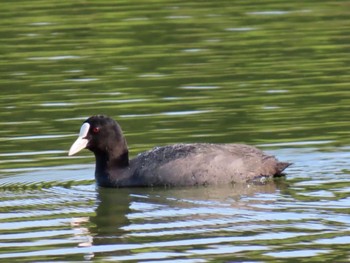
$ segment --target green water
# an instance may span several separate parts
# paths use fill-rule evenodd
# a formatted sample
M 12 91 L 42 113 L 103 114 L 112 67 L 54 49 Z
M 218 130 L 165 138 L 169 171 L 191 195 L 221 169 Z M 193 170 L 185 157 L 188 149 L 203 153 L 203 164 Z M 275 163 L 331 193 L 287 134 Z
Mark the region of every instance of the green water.
M 251 262 L 346 262 L 350 260 L 348 249 L 350 237 L 349 120 L 350 97 L 349 20 L 350 11 L 347 1 L 321 1 L 293 2 L 281 1 L 58 1 L 3 1 L 0 10 L 0 197 L 0 258 L 6 262 L 130 261 L 135 262 L 228 262 L 232 261 Z M 76 137 L 83 120 L 92 114 L 107 114 L 118 120 L 124 130 L 132 156 L 155 146 L 181 142 L 245 143 L 254 145 L 294 164 L 289 170 L 286 178 L 265 186 L 247 186 L 242 188 L 150 189 L 96 189 L 93 179 L 94 159 L 88 150 L 70 159 L 66 152 Z

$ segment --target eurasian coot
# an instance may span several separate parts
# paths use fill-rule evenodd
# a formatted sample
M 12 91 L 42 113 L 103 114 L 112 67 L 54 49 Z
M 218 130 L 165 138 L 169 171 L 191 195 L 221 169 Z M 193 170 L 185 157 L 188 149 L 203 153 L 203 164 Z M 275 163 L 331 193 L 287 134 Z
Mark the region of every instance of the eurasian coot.
M 212 185 L 255 182 L 261 182 L 276 176 L 282 175 L 282 171 L 291 164 L 287 162 L 280 162 L 273 156 L 268 155 L 255 147 L 242 144 L 216 144 L 206 143 L 176 144 L 167 146 L 157 147 L 138 155 L 129 161 L 127 142 L 118 123 L 108 116 L 97 115 L 89 118 L 83 123 L 78 138 L 70 148 L 69 155 L 73 155 L 86 147 L 95 154 L 96 161 L 95 176 L 98 185 L 105 187 L 130 187 L 153 186 L 183 186 Z

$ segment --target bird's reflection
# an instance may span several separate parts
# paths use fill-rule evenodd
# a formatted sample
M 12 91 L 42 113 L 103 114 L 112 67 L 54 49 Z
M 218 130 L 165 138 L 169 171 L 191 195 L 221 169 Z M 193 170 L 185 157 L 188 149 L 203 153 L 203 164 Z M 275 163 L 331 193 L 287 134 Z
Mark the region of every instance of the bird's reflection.
M 130 224 L 130 223 L 127 217 L 130 212 L 130 204 L 132 200 L 132 189 L 125 189 L 103 188 L 97 188 L 97 205 L 94 216 L 90 217 L 90 231 L 93 236 L 94 244 L 106 244 L 115 243 L 124 233 L 121 227 Z
M 261 185 L 239 185 L 215 187 L 175 188 L 129 188 L 125 189 L 101 188 L 97 188 L 98 194 L 96 212 L 94 216 L 90 217 L 90 227 L 89 231 L 93 238 L 93 244 L 112 244 L 128 242 L 133 242 L 125 238 L 125 236 L 130 236 L 135 229 L 131 226 L 134 224 L 140 225 L 149 223 L 160 218 L 155 218 L 157 213 L 157 207 L 166 207 L 166 211 L 176 211 L 177 209 L 184 208 L 188 209 L 201 207 L 212 206 L 223 204 L 232 208 L 239 209 L 255 209 L 249 205 L 251 201 L 241 201 L 242 198 L 253 197 L 255 203 L 259 203 L 274 202 L 273 198 L 259 200 L 259 195 L 264 194 L 273 194 L 280 189 L 285 187 L 285 180 L 280 180 Z M 162 221 L 166 220 L 175 221 L 179 219 L 171 215 L 167 216 L 163 215 Z M 196 218 L 205 220 L 205 215 L 197 214 Z M 151 210 L 151 216 L 146 214 Z

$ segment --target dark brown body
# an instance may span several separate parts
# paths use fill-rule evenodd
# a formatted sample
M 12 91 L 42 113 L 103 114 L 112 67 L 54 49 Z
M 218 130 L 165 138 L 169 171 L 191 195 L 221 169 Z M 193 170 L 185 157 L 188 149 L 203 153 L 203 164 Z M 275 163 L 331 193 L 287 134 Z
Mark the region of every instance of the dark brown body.
M 251 146 L 240 144 L 178 144 L 170 146 L 158 147 L 143 153 L 131 160 L 129 166 L 122 169 L 111 169 L 108 176 L 112 181 L 113 186 L 119 187 L 134 186 L 182 186 L 215 185 L 254 182 L 263 182 L 275 176 L 279 176 L 285 168 L 289 166 L 289 163 L 281 163 L 274 157 L 266 154 L 260 150 Z M 96 179 L 102 176 L 101 171 L 96 170 Z M 102 181 L 99 185 L 104 185 Z

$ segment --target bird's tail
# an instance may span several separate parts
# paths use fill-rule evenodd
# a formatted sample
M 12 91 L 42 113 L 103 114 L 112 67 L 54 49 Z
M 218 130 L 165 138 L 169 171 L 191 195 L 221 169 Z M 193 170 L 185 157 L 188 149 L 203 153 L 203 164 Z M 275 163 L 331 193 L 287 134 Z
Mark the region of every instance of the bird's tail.
M 292 165 L 292 163 L 286 162 L 279 162 L 277 163 L 276 176 L 280 176 L 283 175 L 283 171 L 288 167 L 291 165 Z

